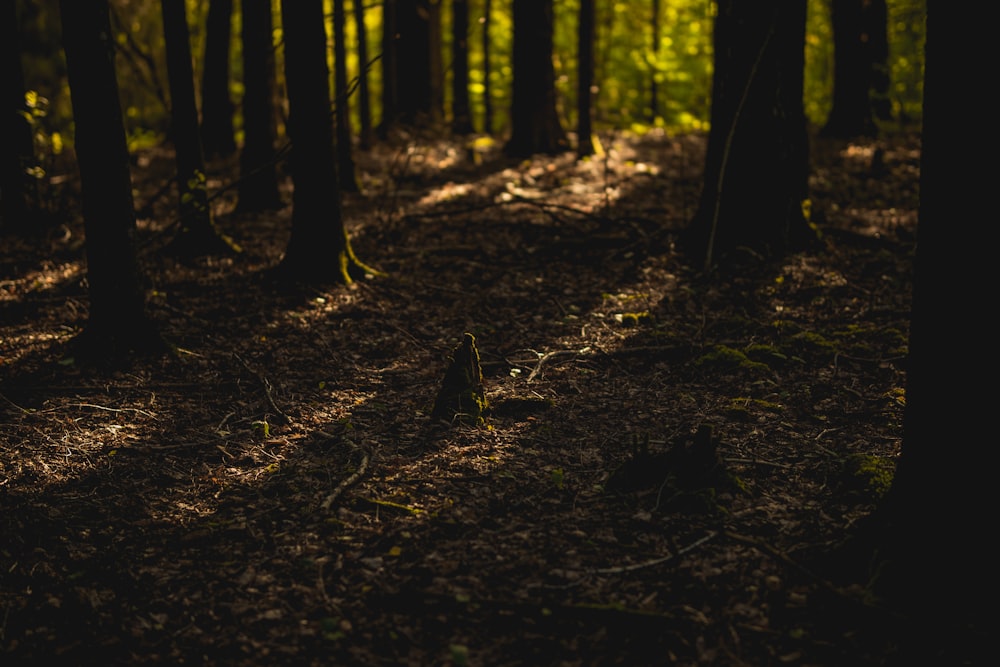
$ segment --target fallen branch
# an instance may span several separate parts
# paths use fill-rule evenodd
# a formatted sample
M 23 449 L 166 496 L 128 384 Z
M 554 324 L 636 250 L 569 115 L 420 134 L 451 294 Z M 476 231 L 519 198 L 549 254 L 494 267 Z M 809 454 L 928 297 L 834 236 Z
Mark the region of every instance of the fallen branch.
M 674 553 L 666 556 L 639 563 L 629 565 L 591 570 L 593 574 L 620 574 L 658 565 L 667 562 L 690 552 L 718 536 L 718 531 L 710 531 L 708 534 Z
M 362 451 L 362 459 L 356 471 L 340 482 L 337 486 L 326 498 L 321 505 L 321 509 L 328 510 L 341 494 L 350 486 L 360 480 L 367 470 L 370 459 L 368 452 L 359 446 L 349 440 L 345 441 L 355 449 Z
M 244 367 L 249 372 L 256 376 L 264 388 L 266 397 L 270 406 L 277 414 L 278 418 L 277 422 L 283 424 L 291 424 L 293 420 L 277 406 L 272 395 L 273 388 L 266 376 L 252 369 L 244 359 L 234 352 L 233 355 Z

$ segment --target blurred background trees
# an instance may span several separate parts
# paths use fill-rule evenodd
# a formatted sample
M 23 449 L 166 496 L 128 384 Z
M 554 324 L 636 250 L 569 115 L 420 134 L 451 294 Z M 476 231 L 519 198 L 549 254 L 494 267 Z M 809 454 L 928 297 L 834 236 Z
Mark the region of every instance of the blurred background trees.
M 372 118 L 379 122 L 426 120 L 466 132 L 469 126 L 506 137 L 511 131 L 514 26 L 511 0 L 405 0 L 362 3 L 344 0 L 345 11 L 356 20 L 345 21 L 344 67 L 350 92 L 350 126 L 358 133 L 369 133 Z M 708 129 L 713 69 L 713 28 L 717 4 L 707 0 L 662 0 L 641 3 L 595 0 L 593 130 L 616 128 L 643 131 L 655 126 L 681 131 Z M 840 124 L 836 95 L 857 97 L 858 91 L 835 85 L 835 44 L 848 63 L 853 62 L 845 36 L 863 30 L 869 60 L 876 53 L 871 77 L 873 120 L 884 128 L 918 123 L 921 118 L 924 0 L 888 0 L 885 4 L 884 45 L 880 29 L 871 29 L 872 12 L 862 0 L 808 0 L 803 105 L 811 127 Z M 244 72 L 243 3 L 186 1 L 203 144 L 208 158 L 227 154 L 246 139 L 245 97 L 254 84 Z M 159 145 L 169 129 L 166 56 L 159 4 L 156 0 L 110 0 L 111 16 L 129 149 Z M 47 112 L 35 128 L 42 134 L 72 141 L 72 126 L 64 62 L 60 51 L 57 0 L 15 1 L 25 91 L 34 91 L 47 101 Z M 553 3 L 553 63 L 559 120 L 563 128 L 578 127 L 578 24 L 581 0 L 559 0 Z M 271 59 L 277 59 L 274 99 L 280 101 L 276 134 L 284 135 L 283 72 L 280 65 L 284 44 L 277 4 L 272 1 Z M 326 0 L 330 72 L 336 71 L 333 53 L 333 0 Z M 864 26 L 839 29 L 836 41 L 832 17 L 863 17 Z M 455 91 L 455 79 L 468 78 L 467 99 Z M 468 22 L 465 28 L 452 24 L 455 19 Z M 357 48 L 363 34 L 365 50 Z M 362 96 L 360 74 L 365 73 Z

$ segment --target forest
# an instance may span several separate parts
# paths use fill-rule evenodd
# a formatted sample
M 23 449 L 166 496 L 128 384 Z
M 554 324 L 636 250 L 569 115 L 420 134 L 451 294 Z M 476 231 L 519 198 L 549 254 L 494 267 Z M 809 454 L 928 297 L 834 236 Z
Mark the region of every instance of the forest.
M 989 85 L 968 86 L 959 43 L 984 48 L 986 26 L 934 0 L 380 0 L 11 0 L 0 15 L 0 653 L 3 664 L 880 666 L 989 664 L 997 619 L 992 466 L 980 463 L 991 436 L 993 250 L 974 223 L 991 220 L 992 175 L 955 134 L 991 109 Z

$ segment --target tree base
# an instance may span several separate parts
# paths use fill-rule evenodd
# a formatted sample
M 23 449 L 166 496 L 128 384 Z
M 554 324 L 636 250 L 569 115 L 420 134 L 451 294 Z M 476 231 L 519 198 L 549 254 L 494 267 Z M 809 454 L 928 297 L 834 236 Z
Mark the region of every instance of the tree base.
M 267 273 L 266 278 L 272 282 L 286 284 L 329 285 L 351 285 L 356 281 L 372 276 L 383 278 L 386 274 L 365 264 L 356 258 L 351 250 L 347 250 L 338 254 L 332 262 L 328 257 L 323 259 L 313 258 L 307 259 L 286 254 L 279 264 Z
M 166 355 L 174 349 L 161 334 L 155 324 L 143 317 L 141 321 L 127 325 L 118 322 L 96 326 L 90 323 L 71 341 L 65 358 L 82 366 L 115 367 L 127 365 L 136 358 L 151 358 Z
M 242 252 L 242 248 L 226 235 L 219 233 L 213 225 L 206 229 L 196 228 L 183 228 L 164 249 L 164 254 L 182 259 L 192 259 L 205 256 L 232 256 Z

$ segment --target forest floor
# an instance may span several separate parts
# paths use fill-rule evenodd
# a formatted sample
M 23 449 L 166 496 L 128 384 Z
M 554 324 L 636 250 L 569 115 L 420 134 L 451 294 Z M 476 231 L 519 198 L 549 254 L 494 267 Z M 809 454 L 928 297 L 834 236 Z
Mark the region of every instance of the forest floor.
M 291 207 L 266 215 L 235 215 L 231 189 L 214 200 L 218 224 L 244 248 L 239 256 L 178 263 L 158 252 L 172 234 L 174 195 L 158 196 L 172 160 L 163 150 L 140 157 L 135 172 L 142 262 L 149 279 L 149 310 L 178 354 L 105 373 L 81 368 L 65 355 L 87 316 L 79 215 L 43 238 L 5 237 L 0 247 L 0 655 L 3 664 L 396 665 L 882 665 L 898 651 L 889 616 L 866 596 L 862 584 L 828 574 L 826 559 L 882 494 L 899 452 L 918 199 L 919 136 L 909 135 L 858 143 L 813 140 L 812 210 L 826 247 L 724 276 L 694 272 L 672 244 L 697 205 L 704 136 L 606 136 L 606 156 L 581 163 L 569 155 L 509 162 L 491 148 L 474 157 L 459 144 L 414 140 L 409 150 L 382 146 L 357 156 L 363 195 L 345 195 L 345 212 L 357 256 L 387 274 L 344 286 L 275 292 L 260 277 L 279 260 L 288 237 Z M 476 335 L 491 409 L 482 425 L 449 425 L 429 418 L 449 357 L 465 331 Z M 215 165 L 209 186 L 219 189 L 234 177 L 234 163 Z

